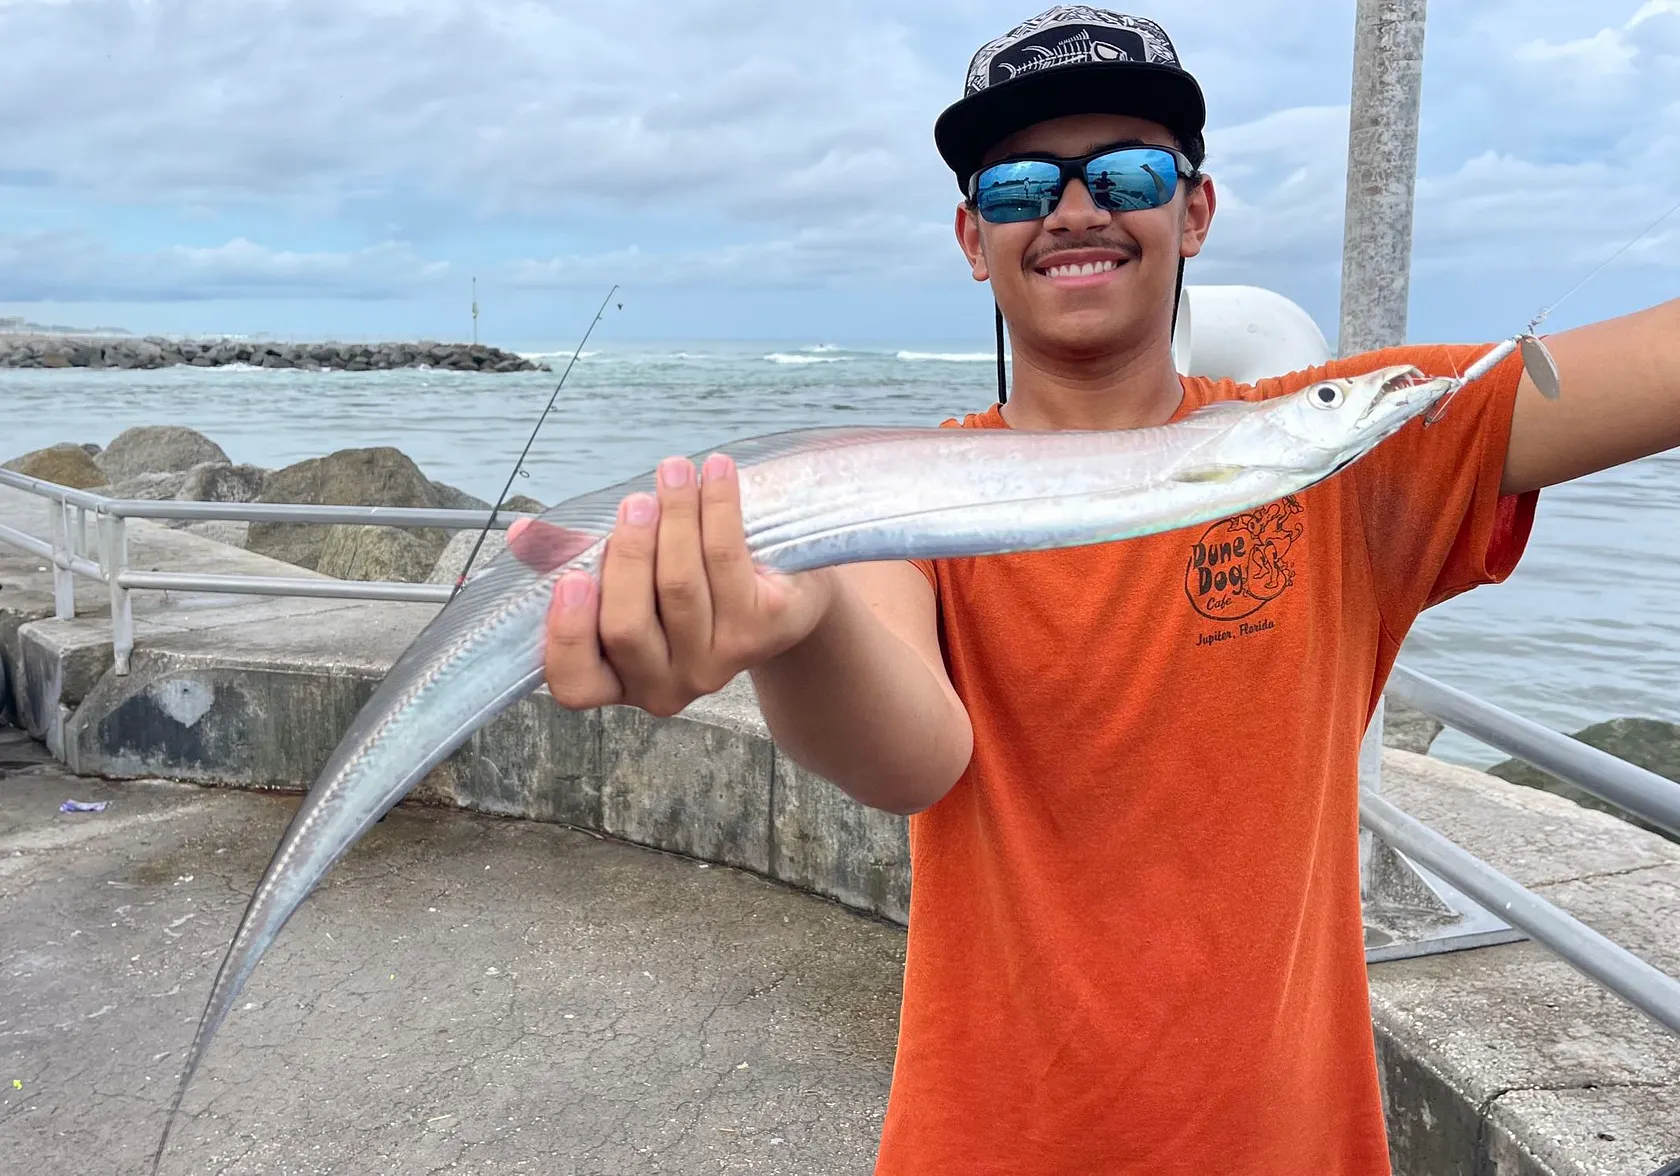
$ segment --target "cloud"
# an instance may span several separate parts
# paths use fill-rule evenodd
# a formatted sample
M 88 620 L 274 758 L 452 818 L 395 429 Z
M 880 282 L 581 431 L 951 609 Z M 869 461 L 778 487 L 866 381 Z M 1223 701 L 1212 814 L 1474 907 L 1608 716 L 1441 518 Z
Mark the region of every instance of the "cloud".
M 200 299 L 301 296 L 380 300 L 410 296 L 447 276 L 448 262 L 422 260 L 407 244 L 387 243 L 346 252 L 296 252 L 270 249 L 239 237 L 215 247 L 174 246 L 150 253 L 117 253 L 103 243 L 80 233 L 35 232 L 0 237 L 0 302 L 69 301 L 167 301 Z
M 569 0 L 252 0 L 236 5 L 177 0 L 0 0 L 0 234 L 0 297 L 115 298 L 424 297 L 452 272 L 540 292 L 625 280 L 698 292 L 755 285 L 791 291 L 916 284 L 971 297 L 949 230 L 955 189 L 931 143 L 932 120 L 955 95 L 971 49 L 1029 13 L 1004 0 L 832 0 L 817 6 L 757 0 L 645 0 L 633 6 Z M 1680 0 L 1489 0 L 1430 13 L 1415 241 L 1419 282 L 1471 282 L 1506 304 L 1572 281 L 1680 194 Z M 1342 0 L 1215 0 L 1158 12 L 1209 95 L 1211 168 L 1223 197 L 1213 236 L 1191 280 L 1262 283 L 1301 299 L 1333 334 L 1341 243 L 1353 6 Z M 1673 232 L 1656 232 L 1619 263 L 1655 273 L 1680 269 Z
M 1628 40 L 1621 30 L 1603 29 L 1592 37 L 1559 44 L 1538 40 L 1528 42 L 1516 48 L 1515 57 L 1519 62 L 1584 70 L 1596 80 L 1631 73 L 1639 52 Z
M 939 179 L 927 143 L 937 78 L 891 19 L 844 0 L 813 6 L 715 0 L 627 5 L 538 4 L 522 0 L 263 0 L 237 5 L 207 5 L 188 0 L 69 0 L 0 6 L 0 120 L 12 167 L 50 167 L 64 185 L 141 200 L 195 204 L 274 199 L 327 215 L 419 196 L 482 216 L 515 215 L 541 223 L 563 222 L 579 211 L 681 205 L 770 218 L 885 206 Z
M 561 289 L 599 286 L 608 282 L 687 286 L 813 287 L 865 277 L 872 283 L 926 282 L 962 273 L 959 251 L 949 224 L 913 221 L 902 217 L 871 217 L 807 227 L 789 235 L 743 244 L 649 252 L 635 246 L 605 252 L 520 260 L 506 267 L 504 281 L 510 288 Z

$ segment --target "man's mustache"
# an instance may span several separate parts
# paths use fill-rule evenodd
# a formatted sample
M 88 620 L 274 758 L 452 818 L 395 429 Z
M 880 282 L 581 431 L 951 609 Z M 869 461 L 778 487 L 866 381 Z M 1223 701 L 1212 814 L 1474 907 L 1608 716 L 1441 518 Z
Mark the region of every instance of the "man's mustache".
M 1121 254 L 1127 261 L 1136 261 L 1142 253 L 1137 243 L 1127 240 L 1106 238 L 1089 240 L 1076 243 L 1062 242 L 1033 254 L 1026 262 L 1027 267 L 1032 269 L 1045 268 L 1046 259 L 1052 258 L 1060 254 L 1093 250 L 1107 250 Z

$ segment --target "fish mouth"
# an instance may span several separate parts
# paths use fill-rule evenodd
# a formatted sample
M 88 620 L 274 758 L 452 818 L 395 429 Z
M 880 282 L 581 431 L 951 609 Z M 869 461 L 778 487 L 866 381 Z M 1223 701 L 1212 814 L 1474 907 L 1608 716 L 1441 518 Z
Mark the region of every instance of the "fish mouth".
M 1416 368 L 1405 368 L 1397 370 L 1385 380 L 1370 405 L 1362 415 L 1362 421 L 1390 423 L 1396 429 L 1452 389 L 1457 381 L 1446 377 L 1428 377 Z

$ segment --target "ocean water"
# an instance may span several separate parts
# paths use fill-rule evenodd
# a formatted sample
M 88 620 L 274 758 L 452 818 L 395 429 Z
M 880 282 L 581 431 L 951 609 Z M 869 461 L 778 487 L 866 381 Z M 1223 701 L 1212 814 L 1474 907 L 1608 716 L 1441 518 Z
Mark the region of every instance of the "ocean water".
M 1680 722 L 1680 456 L 1667 454 L 1543 493 L 1535 534 L 1523 563 L 1506 585 L 1480 589 L 1432 610 L 1420 620 L 1401 655 L 1405 663 L 1556 729 L 1570 731 L 1605 718 L 1633 714 Z M 490 500 L 497 495 L 571 352 L 529 347 L 555 367 L 555 373 L 484 375 L 413 370 L 359 373 L 176 368 L 148 372 L 0 370 L 0 460 L 59 441 L 107 443 L 129 425 L 187 424 L 217 441 L 233 460 L 273 468 L 345 447 L 396 445 L 433 477 Z M 643 471 L 671 453 L 700 452 L 742 437 L 799 426 L 841 424 L 930 424 L 990 405 L 996 393 L 993 355 L 961 345 L 851 348 L 827 344 L 707 344 L 591 345 L 567 381 L 514 490 L 551 503 Z M 1450 731 L 1435 746 L 1441 757 L 1483 766 L 1504 757 Z

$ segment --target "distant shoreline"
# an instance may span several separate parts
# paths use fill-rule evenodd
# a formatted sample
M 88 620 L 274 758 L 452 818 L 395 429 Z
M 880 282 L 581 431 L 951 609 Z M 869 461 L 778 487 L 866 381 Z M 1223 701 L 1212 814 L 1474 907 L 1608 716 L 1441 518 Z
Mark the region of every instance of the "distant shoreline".
M 71 368 L 134 370 L 174 366 L 219 367 L 237 364 L 273 369 L 366 371 L 425 367 L 444 370 L 495 373 L 550 371 L 550 367 L 498 348 L 477 344 L 425 342 L 348 343 L 331 342 L 301 343 L 231 339 L 185 340 L 154 336 L 142 338 L 85 334 L 53 334 L 0 331 L 0 368 L 64 369 Z
M 81 328 L 58 324 L 48 325 L 31 322 L 19 316 L 0 316 L 0 335 L 25 335 L 66 336 L 100 338 L 130 338 L 134 333 L 123 328 L 109 327 Z

